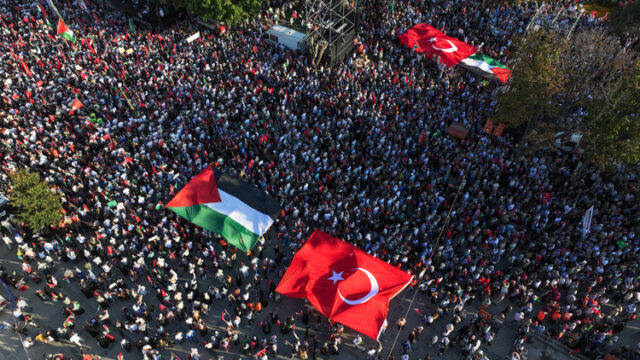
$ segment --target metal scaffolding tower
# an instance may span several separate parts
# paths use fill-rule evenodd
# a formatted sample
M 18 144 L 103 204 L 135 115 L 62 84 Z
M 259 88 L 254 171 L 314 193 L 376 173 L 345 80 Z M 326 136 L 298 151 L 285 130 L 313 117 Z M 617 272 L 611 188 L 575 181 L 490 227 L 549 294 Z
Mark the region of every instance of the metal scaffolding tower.
M 333 65 L 343 60 L 347 52 L 352 49 L 356 31 L 356 9 L 354 1 L 342 0 L 307 0 L 305 6 L 306 19 L 308 38 L 308 48 L 310 53 L 313 57 L 312 61 L 315 66 L 322 60 Z
M 568 39 L 570 38 L 584 12 L 584 10 L 572 5 L 568 6 L 553 3 L 549 4 L 537 5 L 538 7 L 535 14 L 527 26 L 526 31 L 528 32 L 532 30 L 535 31 L 542 27 L 560 33 Z

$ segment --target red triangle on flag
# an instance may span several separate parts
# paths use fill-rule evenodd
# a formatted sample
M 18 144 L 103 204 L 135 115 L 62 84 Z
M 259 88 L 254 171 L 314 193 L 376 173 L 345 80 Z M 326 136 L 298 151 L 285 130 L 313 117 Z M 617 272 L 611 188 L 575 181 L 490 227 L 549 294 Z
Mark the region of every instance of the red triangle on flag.
M 215 175 L 211 166 L 207 166 L 203 171 L 194 177 L 189 182 L 170 202 L 166 204 L 166 208 L 177 207 L 185 207 L 202 204 L 210 203 L 221 202 L 220 194 L 219 194 L 215 178 Z
M 498 67 L 494 67 L 496 68 L 491 69 L 492 72 L 501 82 L 506 83 L 511 76 L 511 70 L 509 69 L 502 68 Z
M 64 23 L 60 17 L 59 19 L 57 29 L 57 33 L 58 35 L 68 31 L 68 29 L 66 25 Z
M 82 102 L 78 99 L 76 98 L 73 103 L 72 106 L 70 113 L 72 115 L 74 114 L 75 110 L 76 110 L 83 107 L 84 106 Z

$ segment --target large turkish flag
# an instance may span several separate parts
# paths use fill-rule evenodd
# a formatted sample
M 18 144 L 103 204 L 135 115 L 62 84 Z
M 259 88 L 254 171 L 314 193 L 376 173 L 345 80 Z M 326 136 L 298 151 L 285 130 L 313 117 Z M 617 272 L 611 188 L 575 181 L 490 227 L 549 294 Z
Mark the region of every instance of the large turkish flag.
M 400 43 L 406 46 L 410 47 L 432 59 L 438 56 L 443 63 L 450 67 L 454 66 L 464 59 L 476 53 L 479 49 L 455 38 L 447 36 L 437 29 L 429 25 L 421 23 L 415 26 L 399 36 Z
M 307 298 L 316 309 L 326 316 L 374 339 L 378 339 L 387 315 L 389 301 L 410 283 L 412 276 L 366 253 L 352 245 L 316 229 L 305 245 L 296 254 L 278 286 L 276 291 L 284 295 L 297 298 Z

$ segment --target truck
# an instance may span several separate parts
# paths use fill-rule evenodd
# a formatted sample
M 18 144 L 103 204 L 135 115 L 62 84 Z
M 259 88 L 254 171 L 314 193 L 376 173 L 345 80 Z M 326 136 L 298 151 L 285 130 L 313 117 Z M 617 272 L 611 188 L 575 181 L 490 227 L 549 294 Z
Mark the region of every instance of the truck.
M 262 37 L 268 42 L 275 44 L 281 44 L 289 49 L 294 50 L 292 51 L 298 50 L 302 51 L 305 49 L 307 41 L 307 35 L 305 34 L 281 25 L 276 24 L 270 28 L 270 29 L 263 33 Z

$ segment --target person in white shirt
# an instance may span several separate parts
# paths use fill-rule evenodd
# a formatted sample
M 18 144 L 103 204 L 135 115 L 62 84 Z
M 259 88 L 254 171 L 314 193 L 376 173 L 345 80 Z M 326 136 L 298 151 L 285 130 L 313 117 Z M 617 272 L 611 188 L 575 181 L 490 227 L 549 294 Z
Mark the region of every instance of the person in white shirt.
M 72 343 L 80 347 L 82 347 L 81 341 L 83 341 L 83 339 L 76 333 L 74 332 L 73 331 L 69 340 Z

